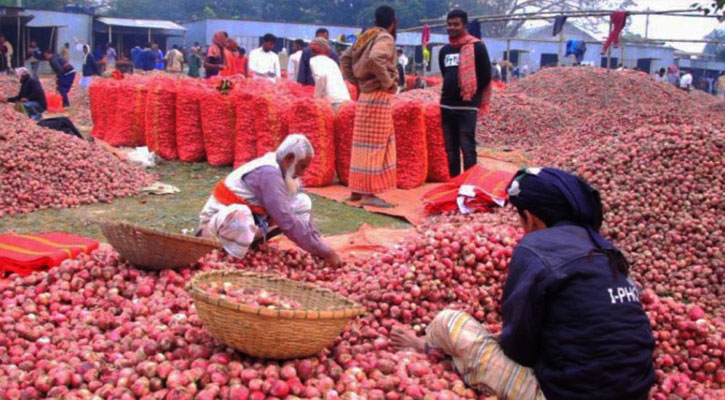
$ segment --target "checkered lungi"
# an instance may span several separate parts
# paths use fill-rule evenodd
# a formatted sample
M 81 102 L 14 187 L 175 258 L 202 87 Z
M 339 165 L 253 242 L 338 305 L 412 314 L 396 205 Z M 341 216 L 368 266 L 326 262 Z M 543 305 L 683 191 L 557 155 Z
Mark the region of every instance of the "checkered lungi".
M 354 122 L 352 150 L 349 179 L 349 186 L 353 192 L 364 194 L 377 194 L 395 188 L 397 179 L 396 170 L 396 150 L 392 103 L 393 95 L 382 91 L 370 93 L 362 93 L 357 103 Z
M 464 312 L 451 310 L 442 310 L 426 329 L 425 343 L 431 348 L 438 349 L 453 358 L 454 366 L 461 375 L 466 383 L 475 389 L 493 391 L 500 400 L 545 400 L 532 369 L 519 365 L 504 354 L 495 337 L 491 334 L 473 318 Z

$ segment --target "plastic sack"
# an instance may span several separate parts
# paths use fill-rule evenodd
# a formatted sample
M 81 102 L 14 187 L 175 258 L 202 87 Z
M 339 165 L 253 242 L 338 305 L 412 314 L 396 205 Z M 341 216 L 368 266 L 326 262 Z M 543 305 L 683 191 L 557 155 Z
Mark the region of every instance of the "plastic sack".
M 128 162 L 134 165 L 145 168 L 152 168 L 156 166 L 156 161 L 155 154 L 149 151 L 149 147 L 143 146 L 145 147 L 138 147 L 133 150 L 127 154 L 127 158 Z

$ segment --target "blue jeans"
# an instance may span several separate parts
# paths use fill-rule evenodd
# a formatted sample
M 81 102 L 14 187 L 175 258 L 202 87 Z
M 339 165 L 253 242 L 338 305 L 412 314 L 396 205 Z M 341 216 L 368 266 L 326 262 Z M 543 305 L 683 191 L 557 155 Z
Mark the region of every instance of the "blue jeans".
M 74 81 L 76 73 L 74 72 L 58 77 L 57 80 L 57 84 L 58 90 L 62 98 L 63 103 L 63 107 L 66 108 L 70 106 L 68 95 Z
M 29 117 L 36 121 L 39 121 L 42 117 L 42 112 L 40 112 L 40 105 L 38 102 L 32 101 L 28 101 L 23 103 L 23 105 Z

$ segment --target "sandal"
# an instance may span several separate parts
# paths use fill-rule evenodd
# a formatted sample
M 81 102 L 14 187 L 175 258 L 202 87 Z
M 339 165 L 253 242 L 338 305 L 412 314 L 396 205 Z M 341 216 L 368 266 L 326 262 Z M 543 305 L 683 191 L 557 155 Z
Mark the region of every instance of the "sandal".
M 395 207 L 395 205 L 387 202 L 382 199 L 378 197 L 374 197 L 372 198 L 364 199 L 361 201 L 361 205 L 366 206 L 381 208 L 391 208 Z

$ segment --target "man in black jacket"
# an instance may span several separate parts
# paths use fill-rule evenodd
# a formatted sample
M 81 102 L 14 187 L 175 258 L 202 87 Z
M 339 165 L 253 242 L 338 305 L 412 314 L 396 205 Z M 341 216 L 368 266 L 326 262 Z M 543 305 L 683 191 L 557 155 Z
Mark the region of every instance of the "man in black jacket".
M 439 65 L 443 78 L 443 84 L 441 100 L 441 116 L 450 176 L 455 177 L 461 173 L 461 150 L 463 154 L 464 169 L 467 170 L 476 164 L 477 160 L 475 132 L 478 110 L 489 101 L 490 93 L 491 68 L 487 49 L 481 41 L 466 32 L 468 20 L 467 13 L 461 10 L 452 10 L 447 17 L 447 24 L 450 43 L 444 46 L 439 52 Z
M 41 84 L 38 79 L 32 77 L 29 71 L 26 68 L 22 67 L 15 70 L 17 76 L 21 84 L 20 90 L 17 96 L 6 98 L 0 98 L 0 102 L 5 103 L 5 102 L 20 103 L 31 118 L 37 121 L 41 119 L 43 113 L 47 108 L 47 104 L 45 94 Z
M 310 65 L 310 60 L 313 56 L 311 49 L 308 47 L 304 48 L 300 60 L 297 75 L 297 82 L 304 85 L 313 86 L 315 85 L 315 83 Z M 329 41 L 329 31 L 325 28 L 320 28 L 316 31 L 315 38 L 321 37 Z M 340 63 L 338 54 L 335 51 L 331 45 L 328 55 L 333 60 L 339 65 Z
M 49 61 L 50 66 L 56 76 L 56 80 L 57 90 L 61 95 L 63 102 L 63 107 L 66 108 L 70 107 L 68 96 L 69 93 L 75 78 L 76 72 L 73 66 L 69 62 L 69 61 L 62 58 L 57 54 L 53 54 L 50 50 L 45 50 L 44 55 L 45 60 Z

